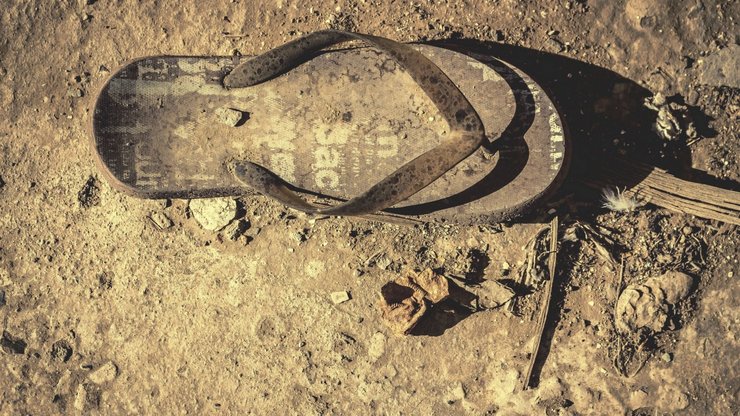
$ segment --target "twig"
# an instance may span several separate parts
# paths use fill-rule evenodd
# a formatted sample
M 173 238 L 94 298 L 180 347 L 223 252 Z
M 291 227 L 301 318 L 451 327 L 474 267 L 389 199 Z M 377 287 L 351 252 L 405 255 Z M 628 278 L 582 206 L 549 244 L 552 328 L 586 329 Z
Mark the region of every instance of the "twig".
M 558 239 L 558 217 L 554 217 L 551 222 L 550 229 L 550 252 L 548 260 L 548 267 L 550 278 L 547 283 L 545 295 L 545 301 L 539 317 L 537 328 L 537 335 L 527 371 L 523 383 L 523 390 L 527 390 L 530 386 L 532 374 L 541 345 L 550 306 L 554 284 L 556 267 Z

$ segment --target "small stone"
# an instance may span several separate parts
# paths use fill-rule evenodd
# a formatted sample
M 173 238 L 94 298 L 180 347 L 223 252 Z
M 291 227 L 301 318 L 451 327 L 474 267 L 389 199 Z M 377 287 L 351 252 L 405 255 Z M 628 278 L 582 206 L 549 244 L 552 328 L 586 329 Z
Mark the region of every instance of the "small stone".
M 169 228 L 173 226 L 173 222 L 165 213 L 159 212 L 155 212 L 150 215 L 150 218 L 157 228 L 161 230 Z
M 692 227 L 688 226 L 684 226 L 682 229 L 682 233 L 687 236 L 691 234 L 693 230 Z
M 672 354 L 665 352 L 667 353 L 662 354 L 661 356 L 661 360 L 667 363 L 670 363 L 672 360 Z
M 189 209 L 195 219 L 204 229 L 212 231 L 219 231 L 225 227 L 236 217 L 237 211 L 236 201 L 231 198 L 211 198 L 209 199 L 194 199 L 189 202 Z
M 243 235 L 246 230 L 249 229 L 250 223 L 246 219 L 241 219 L 236 221 L 233 221 L 223 228 L 222 232 L 229 240 L 234 241 L 238 240 L 241 235 Z
M 101 384 L 109 382 L 114 380 L 118 374 L 118 368 L 110 360 L 97 369 L 89 374 L 88 377 L 89 380 L 96 384 Z
M 293 233 L 293 239 L 299 244 L 305 241 L 306 241 L 306 234 L 303 232 L 297 232 Z
M 235 127 L 245 118 L 245 113 L 241 111 L 230 108 L 225 107 L 221 107 L 215 111 L 217 119 L 221 123 L 231 127 Z
M 502 270 L 507 271 L 511 270 L 511 265 L 507 262 L 505 261 L 501 263 Z
M 478 294 L 480 307 L 487 309 L 497 308 L 503 305 L 512 299 L 515 295 L 513 290 L 495 280 L 486 280 L 481 282 Z
M 78 98 L 83 97 L 84 93 L 80 88 L 74 87 L 70 87 L 67 91 L 67 97 L 74 98 Z
M 79 384 L 77 388 L 73 405 L 75 409 L 80 411 L 84 410 L 85 404 L 87 400 L 87 392 L 83 384 Z
M 333 292 L 329 295 L 331 299 L 334 304 L 340 304 L 350 300 L 351 299 L 350 294 L 349 292 L 345 291 L 336 291 L 338 292 Z

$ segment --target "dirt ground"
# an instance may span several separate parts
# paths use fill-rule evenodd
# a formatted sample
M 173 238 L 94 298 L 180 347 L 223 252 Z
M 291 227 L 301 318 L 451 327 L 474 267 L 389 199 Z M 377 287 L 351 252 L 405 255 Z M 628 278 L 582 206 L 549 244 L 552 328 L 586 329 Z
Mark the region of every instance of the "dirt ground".
M 2 0 L 0 26 L 0 414 L 419 414 L 514 415 L 657 414 L 728 415 L 740 413 L 738 231 L 736 226 L 674 213 L 647 204 L 629 213 L 603 209 L 599 195 L 579 183 L 600 151 L 647 160 L 686 178 L 739 190 L 740 119 L 738 2 L 717 0 L 399 1 L 93 1 Z M 403 226 L 349 218 L 312 218 L 261 197 L 237 199 L 237 219 L 224 231 L 209 231 L 200 226 L 186 200 L 139 200 L 114 191 L 95 168 L 88 131 L 94 96 L 112 71 L 133 58 L 150 55 L 254 55 L 309 32 L 328 28 L 358 31 L 402 41 L 446 41 L 494 54 L 517 65 L 537 79 L 561 105 L 576 150 L 572 171 L 561 192 L 521 222 L 461 227 L 434 225 Z M 384 323 L 377 304 L 381 286 L 401 274 L 431 267 L 474 294 L 496 279 L 514 289 L 516 304 L 480 311 L 442 303 L 408 336 L 395 335 Z M 622 289 L 668 271 L 684 271 L 695 280 L 691 293 L 668 310 L 663 331 L 623 333 L 615 326 L 615 304 Z M 550 316 L 531 389 L 521 387 L 531 356 L 547 285 L 543 280 L 520 285 L 517 277 L 527 269 L 527 245 L 556 214 L 560 221 L 560 240 Z M 668 99 L 697 132 L 664 140 L 653 127 L 659 113 L 643 106 L 641 100 L 659 93 Z M 335 305 L 330 294 L 345 291 L 352 299 Z

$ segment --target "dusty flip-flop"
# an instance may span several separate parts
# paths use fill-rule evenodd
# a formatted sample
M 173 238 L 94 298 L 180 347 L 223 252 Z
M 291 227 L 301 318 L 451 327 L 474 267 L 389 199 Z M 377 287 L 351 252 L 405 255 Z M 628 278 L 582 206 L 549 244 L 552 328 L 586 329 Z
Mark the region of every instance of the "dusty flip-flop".
M 377 214 L 423 220 L 468 223 L 509 219 L 521 213 L 552 192 L 562 180 L 569 155 L 563 124 L 551 100 L 528 76 L 512 66 L 490 57 L 467 55 L 433 46 L 401 44 L 381 37 L 322 30 L 255 57 L 150 57 L 133 61 L 116 72 L 103 87 L 96 101 L 93 119 L 93 144 L 100 167 L 114 187 L 133 195 L 148 198 L 196 198 L 261 193 L 301 211 L 334 215 Z M 360 40 L 372 46 L 322 52 L 323 48 L 350 40 Z

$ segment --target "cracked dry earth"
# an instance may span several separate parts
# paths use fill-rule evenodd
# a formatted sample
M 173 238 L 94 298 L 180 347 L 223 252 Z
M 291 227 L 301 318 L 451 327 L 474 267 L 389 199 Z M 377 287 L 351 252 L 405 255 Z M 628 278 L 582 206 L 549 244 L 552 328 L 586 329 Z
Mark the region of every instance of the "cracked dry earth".
M 738 232 L 735 226 L 670 212 L 648 205 L 628 213 L 603 210 L 599 196 L 569 180 L 562 192 L 525 222 L 464 227 L 391 225 L 350 218 L 311 218 L 259 197 L 200 203 L 135 199 L 114 191 L 98 172 L 90 152 L 88 127 L 94 96 L 111 71 L 133 58 L 149 55 L 254 55 L 310 31 L 333 28 L 376 34 L 401 41 L 468 39 L 521 51 L 540 51 L 618 74 L 649 96 L 660 93 L 707 122 L 699 140 L 685 148 L 682 172 L 738 189 L 738 2 L 709 0 L 525 1 L 238 1 L 79 1 L 3 0 L 0 16 L 0 414 L 420 414 L 519 415 L 654 414 L 729 415 L 740 412 L 738 316 Z M 522 391 L 521 384 L 530 359 L 545 287 L 541 280 L 514 289 L 516 305 L 471 312 L 449 304 L 434 305 L 434 313 L 406 336 L 395 335 L 384 323 L 378 304 L 381 287 L 408 270 L 434 269 L 474 294 L 494 280 L 511 285 L 528 265 L 525 247 L 555 214 L 561 219 L 561 241 L 545 355 L 536 369 L 534 387 Z M 614 309 L 621 289 L 673 271 L 689 273 L 695 286 L 687 297 L 663 312 L 657 330 L 627 334 L 614 326 Z M 639 153 L 639 148 L 621 147 L 634 131 L 616 125 L 610 137 L 600 118 L 587 119 L 569 118 L 574 146 L 601 140 L 599 147 L 624 154 Z M 603 90 L 593 87 L 596 101 L 581 104 L 586 114 L 608 105 L 626 90 L 616 87 Z M 658 133 L 648 129 L 632 140 L 663 143 Z M 658 151 L 655 162 L 672 165 Z M 584 233 L 580 224 L 589 224 L 595 233 Z M 579 79 L 585 89 L 593 79 Z M 567 106 L 569 97 L 555 97 Z

